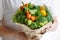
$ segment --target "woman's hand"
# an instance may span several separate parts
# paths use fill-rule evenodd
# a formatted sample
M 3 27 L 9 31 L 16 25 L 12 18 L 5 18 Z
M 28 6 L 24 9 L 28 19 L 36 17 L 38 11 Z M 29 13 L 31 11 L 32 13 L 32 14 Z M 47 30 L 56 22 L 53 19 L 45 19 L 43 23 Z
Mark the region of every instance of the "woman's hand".
M 26 36 L 23 32 L 18 32 L 14 30 L 12 30 L 6 27 L 2 26 L 0 26 L 0 36 L 5 40 L 28 40 Z

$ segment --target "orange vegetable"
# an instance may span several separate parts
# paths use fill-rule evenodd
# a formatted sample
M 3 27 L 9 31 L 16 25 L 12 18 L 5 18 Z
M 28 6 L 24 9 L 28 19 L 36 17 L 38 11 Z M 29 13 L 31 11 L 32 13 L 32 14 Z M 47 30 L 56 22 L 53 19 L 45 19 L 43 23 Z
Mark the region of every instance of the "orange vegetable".
M 27 15 L 26 15 L 29 20 L 31 18 L 31 14 L 27 13 Z
M 20 9 L 23 10 L 23 6 L 21 6 Z
M 26 16 L 27 18 L 32 20 L 33 22 L 36 18 L 36 17 L 31 15 L 29 11 L 27 9 L 26 11 Z
M 31 16 L 31 20 L 33 21 L 37 18 L 35 16 Z
M 28 7 L 28 4 L 24 4 L 24 6 Z
M 26 12 L 26 14 L 29 14 L 30 13 L 27 9 Z
M 31 17 L 31 15 L 29 11 L 27 9 L 26 12 L 26 16 L 29 20 Z

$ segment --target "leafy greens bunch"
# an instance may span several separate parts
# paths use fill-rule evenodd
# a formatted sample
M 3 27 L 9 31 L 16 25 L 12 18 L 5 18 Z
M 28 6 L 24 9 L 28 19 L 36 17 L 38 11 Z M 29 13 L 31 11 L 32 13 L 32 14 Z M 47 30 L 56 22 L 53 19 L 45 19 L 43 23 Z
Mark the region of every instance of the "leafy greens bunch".
M 37 5 L 36 6 L 33 4 L 29 3 L 25 4 L 22 2 L 23 5 L 19 7 L 15 15 L 13 15 L 12 20 L 13 18 L 13 22 L 18 23 L 24 24 L 28 26 L 29 28 L 33 29 L 37 29 L 42 27 L 46 24 L 51 21 L 53 21 L 53 18 L 47 7 L 45 5 L 41 6 Z

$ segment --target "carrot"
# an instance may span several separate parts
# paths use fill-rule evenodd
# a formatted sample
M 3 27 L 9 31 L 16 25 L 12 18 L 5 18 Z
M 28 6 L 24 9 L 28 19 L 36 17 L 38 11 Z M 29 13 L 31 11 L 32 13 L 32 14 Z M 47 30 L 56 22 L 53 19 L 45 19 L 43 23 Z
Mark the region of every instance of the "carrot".
M 24 6 L 28 7 L 28 4 L 24 4 Z
M 31 16 L 31 20 L 33 21 L 37 18 L 35 16 Z
M 31 18 L 31 14 L 27 13 L 29 14 L 26 15 L 29 20 Z
M 35 16 L 31 16 L 30 12 L 27 10 L 26 9 L 26 14 L 27 18 L 32 20 L 33 21 L 37 18 Z
M 31 17 L 31 15 L 29 11 L 27 9 L 26 12 L 26 16 L 29 20 Z
M 30 13 L 27 9 L 26 12 L 26 14 L 29 14 Z
M 21 6 L 20 9 L 23 10 L 23 6 Z

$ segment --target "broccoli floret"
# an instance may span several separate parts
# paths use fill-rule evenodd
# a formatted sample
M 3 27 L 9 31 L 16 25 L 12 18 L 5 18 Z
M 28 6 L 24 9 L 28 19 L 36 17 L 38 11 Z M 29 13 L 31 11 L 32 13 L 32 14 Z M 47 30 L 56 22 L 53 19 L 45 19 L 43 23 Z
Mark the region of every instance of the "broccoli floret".
M 30 26 L 31 29 L 37 29 L 42 27 L 37 23 L 33 22 Z
M 48 21 L 46 17 L 41 17 L 38 22 L 40 22 L 40 25 L 43 26 L 47 23 L 48 23 Z

